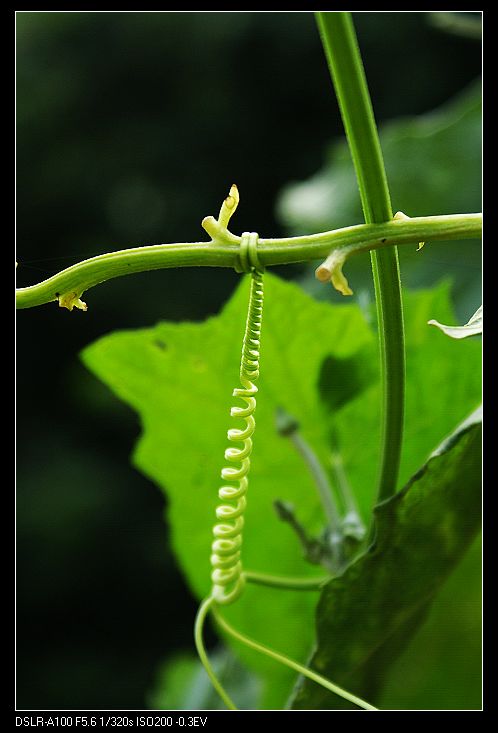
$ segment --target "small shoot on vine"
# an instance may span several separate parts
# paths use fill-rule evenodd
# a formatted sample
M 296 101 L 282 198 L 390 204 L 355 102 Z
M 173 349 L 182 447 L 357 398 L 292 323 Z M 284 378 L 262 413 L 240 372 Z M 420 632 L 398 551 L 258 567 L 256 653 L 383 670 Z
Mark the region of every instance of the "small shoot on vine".
M 366 531 L 358 511 L 352 490 L 348 483 L 334 434 L 330 435 L 335 447 L 331 455 L 331 468 L 336 481 L 331 483 L 326 471 L 315 452 L 299 431 L 299 422 L 281 408 L 276 409 L 276 426 L 278 434 L 289 439 L 307 466 L 314 480 L 325 516 L 326 524 L 319 538 L 311 537 L 295 516 L 294 507 L 285 501 L 275 500 L 274 506 L 279 518 L 289 524 L 296 534 L 304 550 L 304 558 L 312 564 L 321 564 L 333 575 L 343 572 L 358 549 L 365 536 Z M 344 512 L 343 516 L 339 504 Z
M 321 282 L 330 282 L 336 290 L 345 296 L 354 294 L 342 269 L 348 257 L 366 250 L 364 243 L 359 243 L 352 245 L 345 245 L 341 247 L 334 248 L 324 261 L 316 268 L 315 273 L 316 278 Z M 374 243 L 370 242 L 368 249 L 372 251 L 387 244 L 387 238 L 381 238 L 378 242 Z M 407 221 L 411 218 L 399 211 L 392 218 L 393 222 Z M 419 241 L 417 251 L 420 251 L 426 242 Z
M 213 242 L 220 240 L 225 240 L 239 242 L 239 239 L 233 235 L 228 231 L 228 226 L 230 219 L 236 211 L 240 198 L 236 184 L 232 184 L 229 194 L 224 200 L 221 206 L 219 214 L 217 219 L 211 215 L 206 217 L 202 220 L 201 224 L 204 229 L 210 236 Z
M 324 542 L 322 538 L 311 537 L 296 516 L 294 506 L 288 502 L 278 499 L 273 502 L 274 509 L 277 515 L 280 520 L 287 523 L 295 533 L 300 543 L 304 553 L 304 557 L 307 562 L 317 565 L 323 565 L 332 576 L 336 570 L 338 543 L 333 546 Z

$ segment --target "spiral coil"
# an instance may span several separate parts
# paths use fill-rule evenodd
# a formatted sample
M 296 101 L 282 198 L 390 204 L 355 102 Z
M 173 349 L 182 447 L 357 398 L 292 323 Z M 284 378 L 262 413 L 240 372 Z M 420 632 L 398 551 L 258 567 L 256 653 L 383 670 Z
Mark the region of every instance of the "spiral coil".
M 231 417 L 245 419 L 244 429 L 235 428 L 228 430 L 228 439 L 232 442 L 241 443 L 243 447 L 228 447 L 225 452 L 225 459 L 234 465 L 224 467 L 221 472 L 222 479 L 232 485 L 223 485 L 218 492 L 219 499 L 224 502 L 216 508 L 216 516 L 219 521 L 213 528 L 214 539 L 212 545 L 211 564 L 213 569 L 211 575 L 213 585 L 211 594 L 217 603 L 224 605 L 230 604 L 240 596 L 244 586 L 244 577 L 242 573 L 241 552 L 242 536 L 252 445 L 252 438 L 255 428 L 256 393 L 258 389 L 254 383 L 259 375 L 260 340 L 264 292 L 262 271 L 253 269 L 251 273 L 251 281 L 247 319 L 243 341 L 240 370 L 240 380 L 242 387 L 233 389 L 233 396 L 245 402 L 245 407 L 233 406 L 230 412 Z

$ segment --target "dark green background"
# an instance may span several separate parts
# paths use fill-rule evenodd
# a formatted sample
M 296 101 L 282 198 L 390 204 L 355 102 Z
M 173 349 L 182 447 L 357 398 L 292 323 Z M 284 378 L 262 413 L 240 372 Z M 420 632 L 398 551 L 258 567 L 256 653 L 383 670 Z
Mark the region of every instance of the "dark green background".
M 86 256 L 135 245 L 205 239 L 199 222 L 206 214 L 215 214 L 232 181 L 238 183 L 242 202 L 233 223 L 233 231 L 255 230 L 268 237 L 285 233 L 274 214 L 278 193 L 286 182 L 308 178 L 321 166 L 328 142 L 343 130 L 312 13 L 197 13 L 17 12 L 17 234 L 18 286 L 31 284 Z M 110 709 L 143 708 L 160 662 L 178 650 L 192 648 L 192 624 L 196 607 L 169 555 L 160 492 L 129 465 L 128 456 L 140 428 L 136 416 L 115 400 L 79 363 L 78 352 L 94 339 L 117 328 L 149 326 L 161 319 L 199 319 L 217 311 L 238 281 L 234 272 L 199 269 L 148 273 L 115 280 L 87 293 L 88 313 L 63 311 L 53 304 L 17 313 L 17 708 L 22 709 Z M 354 13 L 377 120 L 427 112 L 443 102 L 481 74 L 480 42 L 435 29 L 426 13 Z

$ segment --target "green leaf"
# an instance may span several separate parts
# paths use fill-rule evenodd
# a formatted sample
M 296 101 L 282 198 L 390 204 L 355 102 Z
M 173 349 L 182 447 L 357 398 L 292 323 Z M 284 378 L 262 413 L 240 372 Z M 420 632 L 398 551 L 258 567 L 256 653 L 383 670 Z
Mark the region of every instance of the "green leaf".
M 301 433 L 325 467 L 329 468 L 331 425 L 364 522 L 368 522 L 372 507 L 379 442 L 378 426 L 379 400 L 377 341 L 357 304 L 331 305 L 314 301 L 299 288 L 267 273 L 258 404 L 243 553 L 244 566 L 251 571 L 306 577 L 322 573 L 305 562 L 294 532 L 277 518 L 272 505 L 276 498 L 294 504 L 297 517 L 310 533 L 318 534 L 324 526 L 323 512 L 310 473 L 289 441 L 275 431 L 275 411 L 279 405 L 299 420 Z M 171 544 L 191 590 L 200 599 L 209 592 L 211 534 L 226 440 L 232 389 L 237 385 L 241 340 L 245 321 L 248 289 L 246 277 L 219 315 L 200 323 L 160 323 L 153 328 L 118 332 L 102 338 L 83 352 L 87 366 L 140 414 L 143 431 L 133 456 L 135 465 L 161 487 L 168 498 L 167 518 L 171 527 Z M 469 340 L 457 344 L 425 326 L 431 313 L 451 321 L 447 285 L 436 290 L 405 295 L 407 346 L 407 431 L 401 471 L 406 480 L 425 460 L 433 447 L 478 403 L 480 396 L 480 343 Z M 314 639 L 313 614 L 317 596 L 311 593 L 278 590 L 248 585 L 239 601 L 224 611 L 229 621 L 244 633 L 302 662 L 307 658 Z M 284 667 L 237 646 L 237 654 L 257 671 L 263 682 L 261 707 L 282 708 L 295 678 Z
M 318 387 L 324 405 L 330 414 L 334 414 L 349 401 L 367 389 L 377 379 L 377 364 L 374 360 L 371 345 L 351 357 L 343 358 L 334 358 L 330 356 L 323 361 L 320 372 Z
M 450 326 L 444 325 L 433 319 L 429 320 L 427 324 L 437 326 L 444 333 L 454 339 L 463 339 L 475 335 L 482 334 L 483 318 L 483 314 L 482 305 L 478 309 L 465 325 L 461 326 Z
M 227 430 L 231 425 L 229 413 L 231 391 L 238 383 L 240 348 L 247 308 L 248 284 L 246 277 L 218 317 L 199 323 L 160 323 L 154 328 L 110 334 L 85 350 L 83 361 L 123 399 L 141 414 L 143 432 L 133 457 L 135 465 L 163 489 L 169 498 L 168 513 L 173 548 L 193 592 L 199 599 L 210 592 L 210 547 Z M 287 440 L 276 433 L 274 421 L 277 406 L 282 406 L 299 420 L 301 431 L 325 463 L 328 451 L 325 426 L 316 386 L 324 358 L 347 359 L 370 343 L 373 351 L 375 341 L 359 309 L 352 304 L 334 308 L 313 301 L 300 288 L 267 274 L 256 432 L 253 449 L 243 554 L 243 563 L 248 570 L 303 577 L 322 573 L 305 562 L 292 531 L 276 517 L 272 503 L 279 498 L 293 503 L 307 529 L 318 533 L 323 528 L 323 515 L 309 471 Z M 306 659 L 313 640 L 313 611 L 317 595 L 300 592 L 285 592 L 248 585 L 241 599 L 223 613 L 240 630 L 299 660 Z M 237 650 L 265 677 L 266 685 L 262 706 L 281 707 L 288 695 L 294 674 L 249 651 Z
M 198 658 L 192 654 L 182 654 L 166 662 L 159 670 L 154 688 L 148 696 L 148 708 L 158 710 L 202 710 L 225 709 L 223 702 L 215 691 L 205 670 Z M 239 709 L 255 709 L 260 692 L 260 684 L 257 678 L 238 662 L 228 650 L 213 652 L 210 656 L 213 668 L 224 687 L 232 698 L 237 700 Z
M 311 667 L 375 705 L 388 674 L 389 667 L 407 644 L 412 634 L 425 619 L 436 593 L 478 532 L 480 525 L 480 477 L 481 435 L 480 412 L 476 413 L 435 451 L 423 467 L 398 494 L 375 508 L 376 538 L 369 550 L 340 577 L 330 581 L 322 592 L 317 610 L 317 649 L 311 660 Z M 345 708 L 351 705 L 304 679 L 296 693 L 292 707 L 300 709 Z

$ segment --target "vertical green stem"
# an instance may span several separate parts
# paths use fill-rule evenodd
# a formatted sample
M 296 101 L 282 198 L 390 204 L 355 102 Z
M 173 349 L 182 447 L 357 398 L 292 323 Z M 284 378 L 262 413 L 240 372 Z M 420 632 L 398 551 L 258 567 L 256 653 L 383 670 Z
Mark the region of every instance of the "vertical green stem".
M 380 223 L 392 219 L 391 203 L 381 149 L 361 57 L 352 20 L 348 12 L 317 12 L 316 18 L 335 89 L 356 173 L 366 223 Z M 383 393 L 381 462 L 378 489 L 378 500 L 383 500 L 395 493 L 398 476 L 403 434 L 405 365 L 404 334 L 400 277 L 397 250 L 394 246 L 381 251 L 371 252 L 372 266 L 376 297 L 380 344 Z

